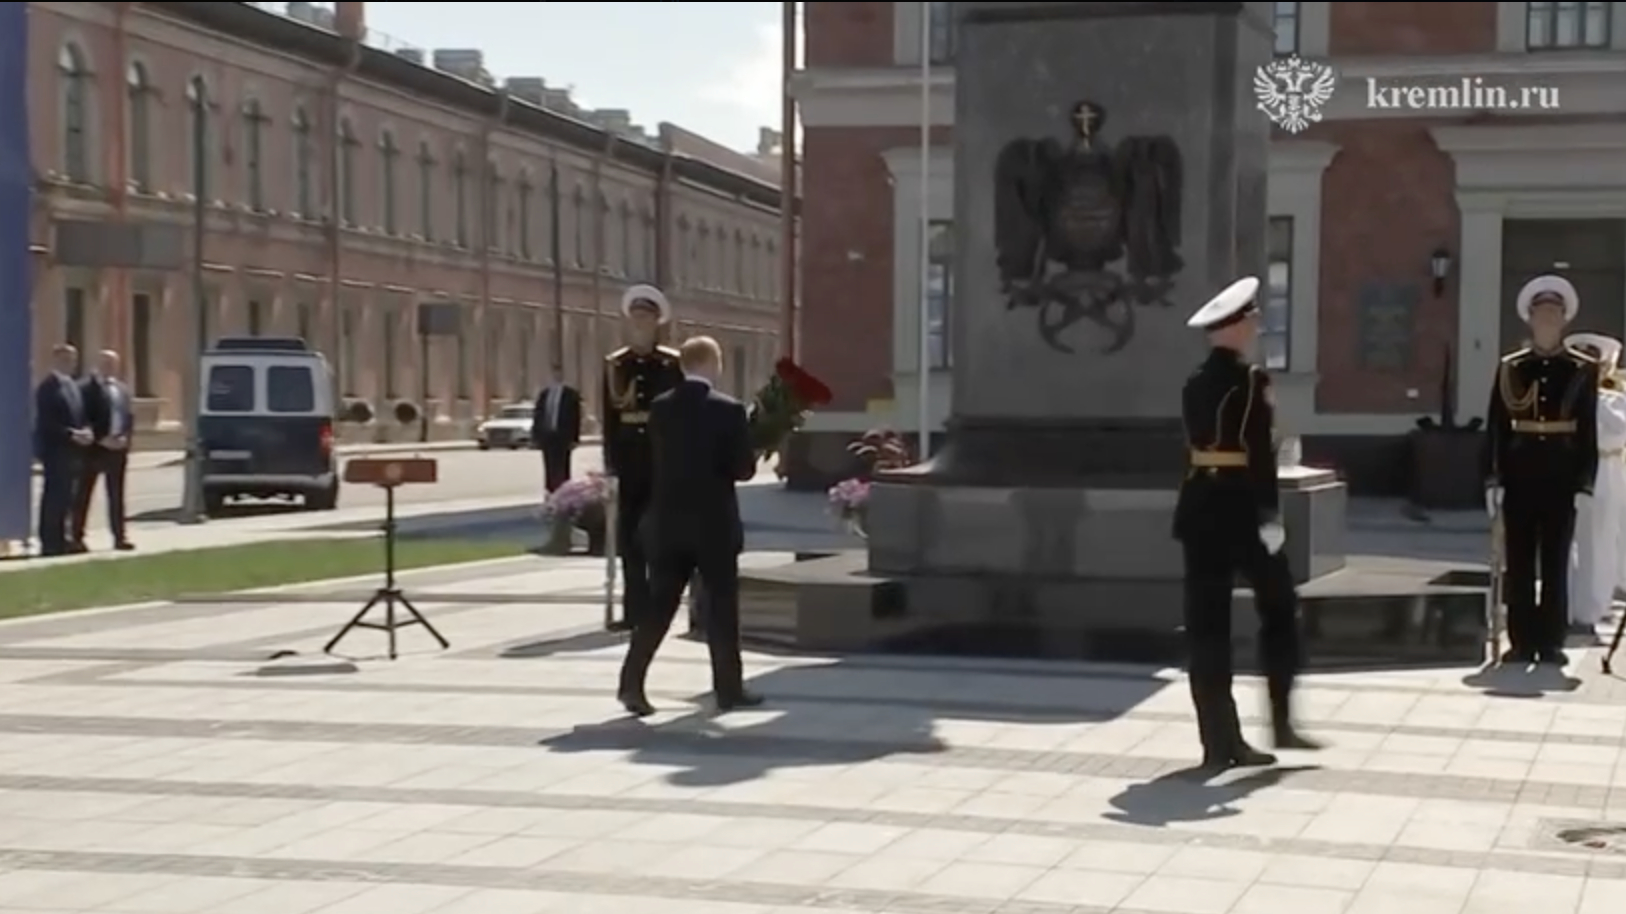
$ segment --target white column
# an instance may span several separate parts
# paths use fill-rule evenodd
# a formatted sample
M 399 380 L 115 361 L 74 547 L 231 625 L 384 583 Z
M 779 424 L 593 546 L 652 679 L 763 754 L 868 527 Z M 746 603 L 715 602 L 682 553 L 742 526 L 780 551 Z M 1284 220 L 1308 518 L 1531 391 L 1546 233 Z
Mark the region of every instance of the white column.
M 900 430 L 914 430 L 919 421 L 914 414 L 919 397 L 922 257 L 927 253 L 922 250 L 919 227 L 923 210 L 931 221 L 952 220 L 954 211 L 953 153 L 949 147 L 933 147 L 926 175 L 928 198 L 922 207 L 922 159 L 918 146 L 895 148 L 882 154 L 890 173 L 894 201 L 893 232 L 892 358 L 895 413 L 895 423 Z M 931 425 L 940 428 L 950 407 L 950 371 L 930 372 Z
M 1268 183 L 1268 212 L 1272 218 L 1290 217 L 1293 221 L 1291 264 L 1292 289 L 1289 319 L 1289 370 L 1277 377 L 1278 408 L 1284 425 L 1302 432 L 1311 430 L 1313 423 L 1319 337 L 1319 264 L 1324 174 L 1339 150 L 1335 144 L 1317 141 L 1289 141 L 1273 143 L 1270 152 Z
M 1458 336 L 1455 353 L 1457 376 L 1457 410 L 1462 419 L 1484 416 L 1489 397 L 1492 376 L 1501 355 L 1501 345 L 1503 196 L 1469 191 L 1457 193 L 1461 230 L 1455 258 L 1458 268 Z

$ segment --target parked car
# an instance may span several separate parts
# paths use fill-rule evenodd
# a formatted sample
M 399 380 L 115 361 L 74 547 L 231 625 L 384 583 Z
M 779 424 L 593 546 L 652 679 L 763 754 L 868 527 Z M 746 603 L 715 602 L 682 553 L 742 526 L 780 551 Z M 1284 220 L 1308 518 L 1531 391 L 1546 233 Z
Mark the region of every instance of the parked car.
M 486 450 L 494 448 L 514 450 L 530 447 L 530 434 L 534 413 L 534 405 L 530 403 L 520 403 L 504 406 L 493 416 L 480 423 L 475 433 L 479 449 Z

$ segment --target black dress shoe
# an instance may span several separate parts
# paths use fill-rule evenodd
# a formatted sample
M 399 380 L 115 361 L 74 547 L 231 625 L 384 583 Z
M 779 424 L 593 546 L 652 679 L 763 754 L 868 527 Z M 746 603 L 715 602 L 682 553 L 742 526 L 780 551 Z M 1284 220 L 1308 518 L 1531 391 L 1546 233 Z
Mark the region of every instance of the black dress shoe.
M 656 709 L 642 693 L 623 692 L 618 694 L 618 700 L 630 715 L 641 718 L 650 716 L 656 713 Z
M 1277 760 L 1276 756 L 1256 749 L 1242 741 L 1226 752 L 1206 752 L 1201 766 L 1205 770 L 1216 772 L 1245 767 L 1263 767 L 1276 764 Z
M 1553 648 L 1541 651 L 1536 659 L 1538 663 L 1545 665 L 1566 666 L 1569 662 L 1569 658 L 1566 652 L 1560 648 Z
M 1535 661 L 1536 657 L 1535 653 L 1523 648 L 1515 647 L 1510 649 L 1502 655 L 1499 661 L 1501 665 L 1514 666 L 1525 666 Z
M 763 697 L 754 693 L 744 690 L 726 695 L 719 694 L 716 701 L 717 709 L 722 712 L 759 707 L 763 705 L 765 701 Z
M 134 544 L 127 540 L 120 540 L 115 543 L 114 547 L 116 551 L 126 552 L 136 550 Z
M 617 633 L 624 633 L 631 632 L 635 626 L 628 620 L 622 618 L 617 620 L 612 620 L 606 627 L 606 631 Z

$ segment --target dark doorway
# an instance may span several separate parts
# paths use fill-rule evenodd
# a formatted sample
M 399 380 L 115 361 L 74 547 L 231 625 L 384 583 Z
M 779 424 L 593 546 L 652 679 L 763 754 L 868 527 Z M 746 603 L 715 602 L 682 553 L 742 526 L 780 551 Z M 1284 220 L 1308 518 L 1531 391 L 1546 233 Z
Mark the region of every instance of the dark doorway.
M 1503 222 L 1503 258 L 1501 340 L 1503 352 L 1522 346 L 1527 336 L 1524 324 L 1519 319 L 1515 308 L 1519 289 L 1531 278 L 1546 273 L 1557 273 L 1571 280 L 1578 292 L 1582 304 L 1572 330 L 1600 333 L 1620 340 L 1626 332 L 1626 219 L 1580 219 L 1572 220 L 1518 219 Z

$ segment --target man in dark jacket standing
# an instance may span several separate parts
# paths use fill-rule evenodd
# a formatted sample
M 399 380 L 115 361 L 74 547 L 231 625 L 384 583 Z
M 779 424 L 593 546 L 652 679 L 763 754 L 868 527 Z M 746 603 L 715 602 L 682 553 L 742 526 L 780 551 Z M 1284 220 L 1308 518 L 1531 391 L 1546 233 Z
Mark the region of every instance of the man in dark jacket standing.
M 82 391 L 74 376 L 80 366 L 78 349 L 70 344 L 59 344 L 52 351 L 52 371 L 36 386 L 34 398 L 34 454 L 42 470 L 42 490 L 38 513 L 38 536 L 42 556 L 61 556 L 76 551 L 70 533 L 76 501 L 76 487 L 87 447 L 95 440 L 89 425 Z
M 532 445 L 541 452 L 544 465 L 545 492 L 552 493 L 570 479 L 573 450 L 580 440 L 581 426 L 581 396 L 577 390 L 564 382 L 561 369 L 554 368 L 549 385 L 540 392 L 536 399 L 531 434 Z
M 127 466 L 134 425 L 132 393 L 129 387 L 119 379 L 120 356 L 112 350 L 104 350 L 98 355 L 96 367 L 80 384 L 87 418 L 95 440 L 86 450 L 77 488 L 77 505 L 74 517 L 74 544 L 83 547 L 90 508 L 98 479 L 104 481 L 107 495 L 108 518 L 115 549 L 128 552 L 134 548 L 127 535 L 125 488 Z
M 679 356 L 684 378 L 676 388 L 655 398 L 649 419 L 654 472 L 646 534 L 651 564 L 651 602 L 648 615 L 637 619 L 620 678 L 618 698 L 629 713 L 642 717 L 655 712 L 644 691 L 647 671 L 677 612 L 686 585 L 697 574 L 709 601 L 705 622 L 711 661 L 714 696 L 719 711 L 758 706 L 762 700 L 745 689 L 740 644 L 738 561 L 745 542 L 736 486 L 754 476 L 757 461 L 751 445 L 747 410 L 739 401 L 714 389 L 722 370 L 722 351 L 713 338 L 697 337 L 684 342 Z

